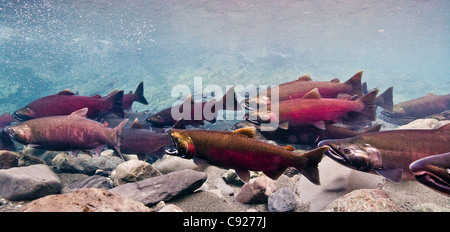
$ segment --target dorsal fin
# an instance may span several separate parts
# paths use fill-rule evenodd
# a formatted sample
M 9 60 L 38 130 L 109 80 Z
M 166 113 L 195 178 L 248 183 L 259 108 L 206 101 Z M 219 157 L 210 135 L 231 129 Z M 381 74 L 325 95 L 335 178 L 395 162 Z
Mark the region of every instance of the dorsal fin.
M 184 119 L 181 119 L 179 120 L 174 124 L 172 128 L 175 129 L 186 129 L 186 125 Z
M 136 118 L 133 122 L 131 128 L 138 129 L 143 129 L 143 128 L 139 122 L 138 118 Z
M 69 90 L 71 89 L 66 89 L 61 91 L 56 95 L 76 95 L 74 93 Z
M 233 132 L 234 134 L 238 134 L 243 135 L 249 138 L 254 138 L 255 136 L 255 128 L 251 127 L 244 127 L 246 128 L 241 128 L 234 131 Z
M 86 117 L 88 110 L 88 108 L 86 107 L 81 109 L 80 109 L 76 111 L 75 111 L 72 113 L 70 115 L 82 117 Z
M 306 99 L 318 99 L 322 98 L 322 97 L 319 92 L 318 89 L 319 88 L 316 88 L 310 91 L 305 95 L 304 96 L 303 98 Z
M 432 91 L 433 92 L 430 92 L 423 97 L 433 97 L 437 95 Z
M 99 99 L 102 97 L 98 94 L 95 95 L 91 97 L 95 99 Z
M 312 79 L 311 79 L 309 74 L 306 74 L 302 76 L 298 78 L 297 77 L 297 81 L 312 81 Z
M 284 146 L 283 148 L 289 151 L 293 151 L 296 149 L 291 145 L 286 145 L 288 146 Z
M 335 83 L 340 83 L 340 80 L 337 78 L 333 78 L 335 79 L 330 80 L 330 82 Z

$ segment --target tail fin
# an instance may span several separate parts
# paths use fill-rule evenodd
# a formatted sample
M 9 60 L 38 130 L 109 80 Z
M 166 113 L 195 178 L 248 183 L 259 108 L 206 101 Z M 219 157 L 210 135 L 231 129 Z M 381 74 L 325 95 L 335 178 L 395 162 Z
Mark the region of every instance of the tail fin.
M 378 92 L 378 90 L 375 90 L 371 92 L 356 100 L 363 103 L 364 107 L 362 111 L 360 111 L 361 114 L 368 119 L 374 121 L 376 120 L 376 116 L 375 111 L 376 113 L 375 99 Z
M 221 103 L 223 103 L 218 105 L 222 105 L 222 109 L 227 110 L 232 110 L 236 111 L 240 110 L 240 106 L 236 98 L 235 88 L 233 85 L 226 93 L 221 100 Z
M 3 130 L 1 130 L 0 133 L 0 150 L 3 150 L 16 151 L 16 147 L 15 147 L 14 143 L 9 135 Z
M 134 94 L 137 100 L 136 101 L 143 104 L 148 105 L 148 103 L 144 95 L 144 91 L 143 82 L 140 82 L 135 91 Z
M 320 186 L 320 182 L 318 166 L 323 157 L 325 152 L 328 148 L 327 146 L 323 146 L 315 149 L 311 151 L 301 154 L 297 156 L 296 157 L 294 162 L 297 161 L 298 165 L 294 164 L 293 166 L 298 170 L 309 180 L 313 183 Z
M 122 135 L 125 124 L 127 123 L 129 119 L 124 119 L 120 124 L 113 129 L 114 132 L 116 137 L 115 136 L 115 140 L 113 146 L 115 150 L 120 156 L 123 160 L 125 160 L 124 159 L 120 151 L 120 147 L 123 139 Z
M 393 110 L 393 87 L 390 87 L 377 97 L 376 96 L 375 102 L 374 104 L 378 106 L 379 106 L 385 110 L 392 112 Z
M 124 92 L 123 91 L 119 91 L 108 95 L 106 99 L 107 102 L 111 102 L 112 105 L 111 112 L 119 117 L 124 117 L 125 113 L 123 109 L 123 96 Z
M 361 84 L 361 80 L 363 72 L 364 71 L 361 71 L 357 73 L 352 77 L 343 84 L 345 84 L 351 86 L 351 88 L 350 92 L 347 92 L 351 95 L 355 95 L 359 96 L 359 97 L 363 95 L 363 93 Z

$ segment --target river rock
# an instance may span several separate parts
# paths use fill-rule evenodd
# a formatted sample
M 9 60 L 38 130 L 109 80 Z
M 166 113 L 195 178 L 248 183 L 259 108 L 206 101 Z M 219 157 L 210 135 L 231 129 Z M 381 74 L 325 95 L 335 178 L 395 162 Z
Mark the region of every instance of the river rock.
M 288 187 L 284 187 L 284 188 L 279 189 L 272 194 L 268 197 L 268 208 L 269 212 L 291 212 L 295 210 L 296 209 L 297 201 L 296 196 L 293 190 L 292 189 Z
M 234 195 L 234 189 L 230 186 L 226 184 L 224 180 L 220 177 L 218 178 L 216 178 L 213 182 L 214 187 L 224 192 L 229 196 Z
M 160 159 L 153 163 L 154 167 L 160 171 L 161 173 L 165 174 L 176 171 L 187 169 L 192 169 L 192 170 L 197 168 L 197 166 L 193 161 L 192 159 L 186 159 L 174 156 L 166 155 L 161 159 Z
M 140 202 L 135 201 L 115 193 L 103 189 L 93 188 L 83 188 L 70 193 L 47 196 L 33 201 L 24 206 L 21 211 L 24 212 L 151 212 L 152 210 Z
M 30 154 L 24 153 L 22 153 L 19 158 L 18 162 L 18 166 L 28 166 L 38 164 L 46 164 L 45 161 L 40 158 Z
M 119 164 L 123 162 L 122 158 L 114 157 L 101 156 L 97 157 L 97 156 L 92 157 L 86 154 L 82 153 L 75 157 L 64 152 L 57 154 L 57 156 L 52 160 L 52 164 L 55 169 L 61 172 L 76 173 L 81 173 L 89 175 L 93 175 L 97 169 L 101 169 L 107 171 L 111 171 L 115 169 Z
M 94 175 L 78 181 L 68 186 L 71 189 L 92 188 L 98 188 L 107 190 L 112 188 L 112 185 L 109 179 L 109 178 L 102 176 L 98 175 Z
M 267 198 L 276 190 L 276 187 L 273 180 L 265 176 L 259 176 L 259 177 L 252 179 L 247 183 L 243 185 L 240 191 L 236 197 L 237 201 L 244 204 L 263 203 L 267 202 Z
M 118 186 L 125 183 L 134 182 L 140 181 L 148 178 L 163 175 L 159 171 L 150 164 L 146 162 L 138 160 L 129 160 L 118 165 L 116 169 L 111 173 L 111 177 L 113 181 L 114 186 Z
M 450 120 L 446 120 L 440 121 L 436 119 L 434 119 L 428 118 L 430 119 L 418 119 L 411 122 L 405 125 L 400 126 L 396 128 L 397 130 L 402 129 L 436 129 L 440 127 L 449 123 L 450 123 Z
M 22 200 L 31 200 L 42 197 L 47 195 L 59 193 L 62 187 L 61 181 L 55 173 L 46 165 L 41 164 L 22 167 L 17 167 L 8 169 L 0 170 L 0 195 L 9 200 L 19 201 Z
M 206 181 L 207 177 L 206 173 L 186 169 L 188 170 L 183 170 L 174 172 L 160 176 L 150 178 L 140 181 L 121 185 L 109 190 L 111 191 L 141 202 L 148 206 L 154 205 L 161 201 L 167 201 L 174 198 L 191 193 L 202 185 Z
M 356 190 L 349 193 L 334 201 L 325 208 L 322 212 L 403 212 L 404 210 L 394 202 L 391 199 L 387 193 L 382 190 L 374 189 L 359 189 L 361 190 Z
M 6 169 L 19 166 L 18 165 L 18 160 L 20 156 L 20 154 L 16 152 L 4 150 L 0 150 L 0 169 Z
M 159 212 L 183 212 L 181 208 L 173 204 L 169 204 L 167 205 L 158 211 Z

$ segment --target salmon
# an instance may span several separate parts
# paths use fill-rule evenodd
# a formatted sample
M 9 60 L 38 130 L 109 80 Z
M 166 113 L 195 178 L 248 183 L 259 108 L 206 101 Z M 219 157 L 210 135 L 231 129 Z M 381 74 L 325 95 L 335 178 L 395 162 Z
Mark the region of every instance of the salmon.
M 85 118 L 89 108 L 83 108 L 69 115 L 63 116 L 56 116 L 33 119 L 11 126 L 5 128 L 4 131 L 17 142 L 37 148 L 41 149 L 59 151 L 75 151 L 71 154 L 77 155 L 80 150 L 88 150 L 93 149 L 98 156 L 105 146 L 110 144 L 121 156 L 120 149 L 123 128 L 128 119 L 123 120 L 117 127 L 113 129 L 109 128 L 104 124 Z
M 236 170 L 237 174 L 244 182 L 248 182 L 250 178 L 249 170 L 254 171 L 261 171 L 270 178 L 277 179 L 285 171 L 287 167 L 293 167 L 297 169 L 314 184 L 320 184 L 319 172 L 317 167 L 322 158 L 327 147 L 321 147 L 305 153 L 299 154 L 295 153 L 292 146 L 282 147 L 277 146 L 255 139 L 255 128 L 250 127 L 240 129 L 230 132 L 207 130 L 194 130 L 172 129 L 168 131 L 175 145 L 176 149 L 166 151 L 167 154 L 179 156 L 184 158 L 198 160 L 198 159 L 205 160 L 210 164 L 225 168 L 230 168 Z M 179 128 L 183 127 L 174 126 Z
M 410 170 L 414 175 L 417 181 L 425 185 L 438 192 L 450 197 L 450 152 L 448 153 L 440 154 L 427 157 L 415 161 L 409 166 Z

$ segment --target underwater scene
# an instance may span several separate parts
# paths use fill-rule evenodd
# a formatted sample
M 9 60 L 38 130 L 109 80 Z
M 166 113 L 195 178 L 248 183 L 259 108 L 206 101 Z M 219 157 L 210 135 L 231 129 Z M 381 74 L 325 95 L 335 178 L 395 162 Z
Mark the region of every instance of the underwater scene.
M 450 212 L 450 2 L 438 0 L 379 1 L 333 0 L 232 0 L 95 0 L 64 1 L 60 0 L 0 0 L 0 212 L 318 212 Z M 215 226 L 218 221 L 196 221 L 191 218 L 185 226 Z M 252 226 L 265 227 L 265 218 L 260 218 Z

